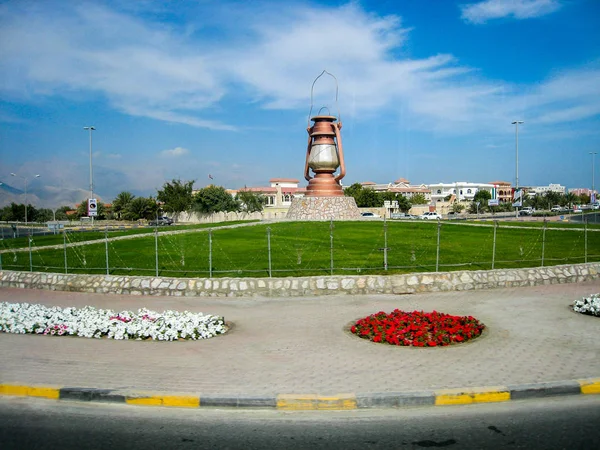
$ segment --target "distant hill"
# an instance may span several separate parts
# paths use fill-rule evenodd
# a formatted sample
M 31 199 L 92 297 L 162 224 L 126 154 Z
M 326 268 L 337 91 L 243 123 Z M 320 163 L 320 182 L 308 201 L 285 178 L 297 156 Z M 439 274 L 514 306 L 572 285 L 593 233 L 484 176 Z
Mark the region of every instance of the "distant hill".
M 3 191 L 12 194 L 18 195 L 23 193 L 24 195 L 24 191 L 21 190 L 13 187 L 8 184 L 5 181 L 1 180 L 0 181 L 3 185 L 0 185 L 0 191 Z

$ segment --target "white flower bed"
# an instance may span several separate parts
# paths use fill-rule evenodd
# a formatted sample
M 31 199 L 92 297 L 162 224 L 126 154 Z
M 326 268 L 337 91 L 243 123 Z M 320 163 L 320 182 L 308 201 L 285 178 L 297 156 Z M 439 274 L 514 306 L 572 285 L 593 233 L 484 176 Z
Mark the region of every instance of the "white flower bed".
M 600 317 L 600 293 L 590 295 L 589 297 L 584 297 L 580 300 L 576 300 L 573 305 L 573 310 L 580 313 L 593 315 Z
M 37 304 L 0 302 L 0 331 L 23 334 L 28 333 L 56 335 L 71 335 L 91 338 L 132 339 L 141 340 L 150 338 L 154 340 L 205 339 L 224 333 L 227 329 L 223 317 L 188 312 L 166 311 L 160 314 L 146 309 L 141 309 L 136 313 L 129 311 L 116 312 L 112 310 L 97 309 L 89 306 L 80 309 L 76 308 L 47 307 Z

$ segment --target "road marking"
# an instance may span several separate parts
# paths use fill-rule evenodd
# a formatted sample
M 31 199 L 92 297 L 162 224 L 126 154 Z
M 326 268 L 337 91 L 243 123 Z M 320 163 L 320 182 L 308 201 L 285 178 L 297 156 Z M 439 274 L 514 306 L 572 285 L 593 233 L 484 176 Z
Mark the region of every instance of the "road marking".
M 60 389 L 55 387 L 41 386 L 13 385 L 4 384 L 0 384 L 0 395 L 15 396 L 42 397 L 52 399 L 58 399 Z
M 600 378 L 594 378 L 596 379 L 577 380 L 580 384 L 581 388 L 581 394 L 600 394 Z
M 200 403 L 199 397 L 195 396 L 159 395 L 149 395 L 147 396 L 138 396 L 126 397 L 125 400 L 127 404 L 135 405 L 152 406 L 181 407 L 198 408 Z
M 335 396 L 321 396 L 314 394 L 278 394 L 276 408 L 282 410 L 348 410 L 357 409 L 356 395 L 352 394 L 339 394 Z
M 501 386 L 497 386 L 495 387 L 487 387 L 463 389 L 462 388 L 454 389 L 446 389 L 434 391 L 435 397 L 435 405 L 453 405 L 460 404 L 483 403 L 509 401 L 510 399 L 510 392 L 508 388 Z

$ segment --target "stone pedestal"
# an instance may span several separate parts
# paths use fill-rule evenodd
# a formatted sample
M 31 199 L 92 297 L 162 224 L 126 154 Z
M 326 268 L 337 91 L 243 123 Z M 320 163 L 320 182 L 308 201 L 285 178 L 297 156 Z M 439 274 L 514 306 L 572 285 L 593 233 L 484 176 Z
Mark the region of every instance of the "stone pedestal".
M 359 219 L 361 216 L 355 201 L 353 197 L 312 197 L 294 198 L 286 216 L 287 219 L 304 220 L 350 220 Z

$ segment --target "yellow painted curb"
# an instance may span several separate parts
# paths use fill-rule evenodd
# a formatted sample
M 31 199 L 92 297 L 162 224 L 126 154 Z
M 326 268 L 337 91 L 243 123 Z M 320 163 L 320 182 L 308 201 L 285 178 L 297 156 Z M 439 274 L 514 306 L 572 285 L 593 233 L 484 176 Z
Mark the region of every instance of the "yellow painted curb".
M 198 408 L 200 404 L 199 397 L 195 396 L 154 395 L 150 395 L 148 396 L 138 396 L 126 397 L 125 400 L 127 404 L 135 405 L 152 406 L 181 407 Z
M 508 388 L 501 386 L 497 387 L 488 387 L 465 389 L 447 389 L 435 391 L 435 405 L 451 405 L 479 403 L 510 401 L 510 392 Z
M 581 394 L 600 394 L 600 377 L 595 379 L 578 380 L 580 384 L 581 388 Z
M 44 386 L 11 385 L 7 384 L 0 384 L 0 395 L 12 396 L 16 396 L 39 397 L 53 399 L 58 399 L 60 390 L 59 388 Z
M 279 394 L 277 397 L 277 409 L 284 410 L 348 410 L 357 409 L 357 404 L 355 394 L 339 394 L 336 396 L 320 396 L 312 394 Z

